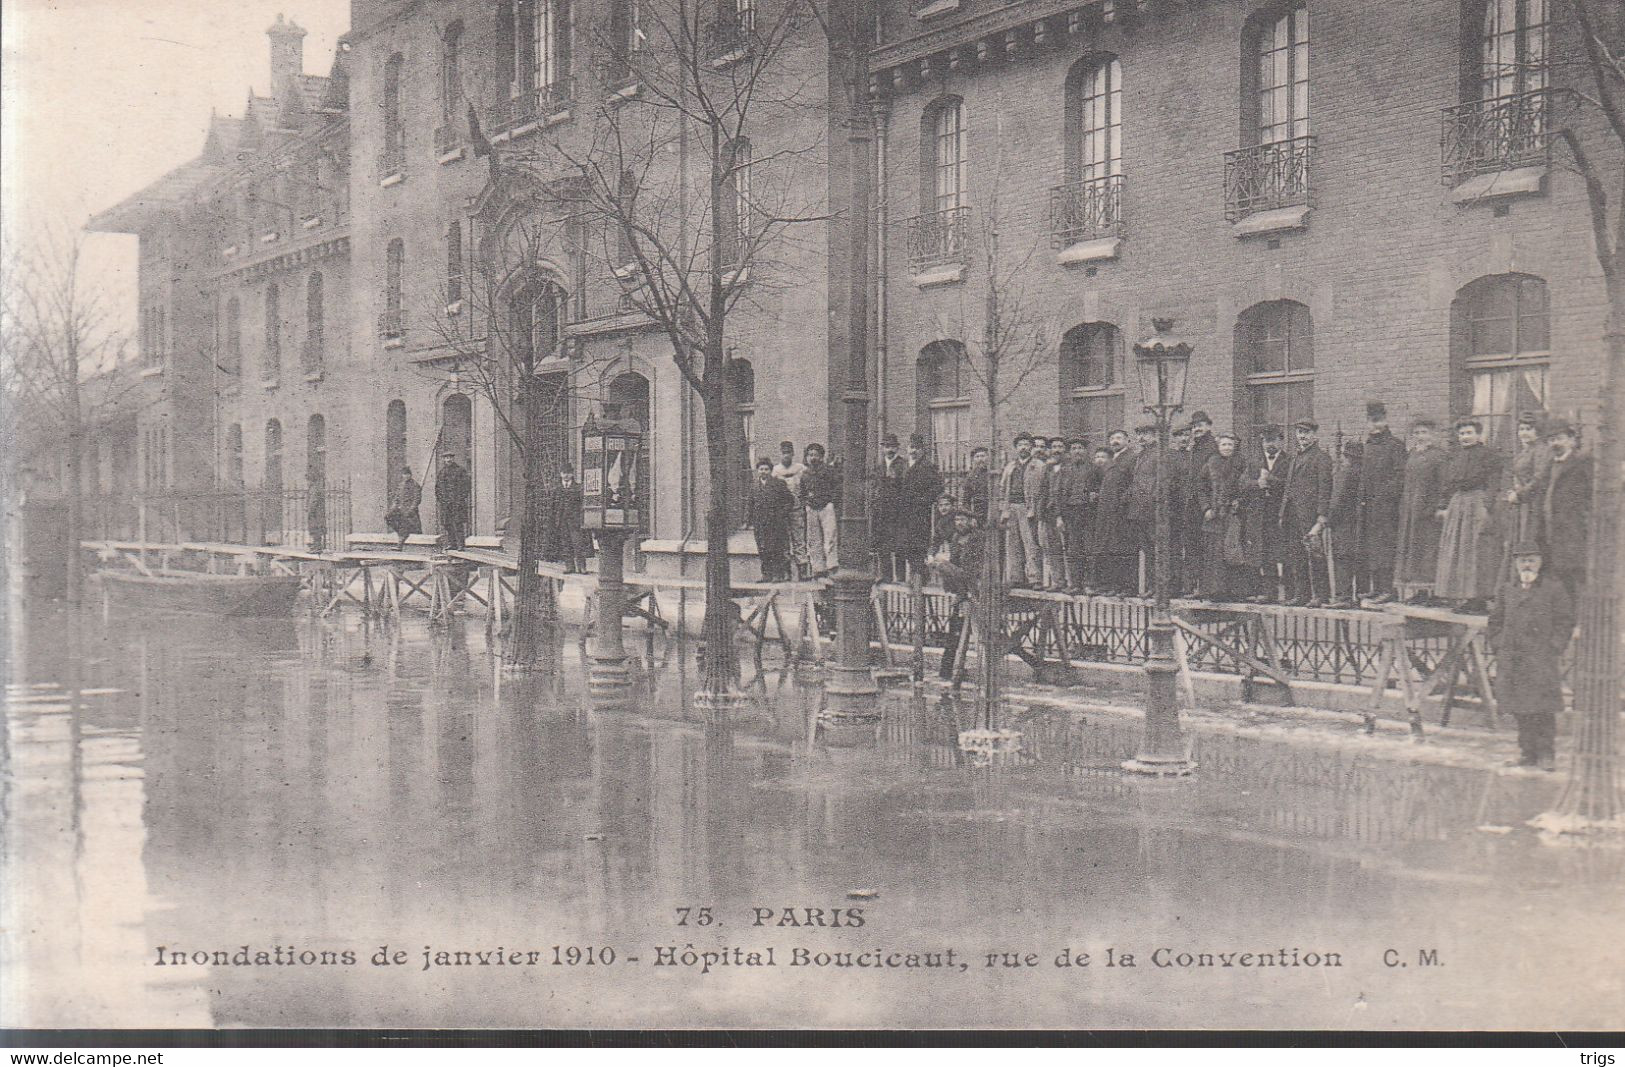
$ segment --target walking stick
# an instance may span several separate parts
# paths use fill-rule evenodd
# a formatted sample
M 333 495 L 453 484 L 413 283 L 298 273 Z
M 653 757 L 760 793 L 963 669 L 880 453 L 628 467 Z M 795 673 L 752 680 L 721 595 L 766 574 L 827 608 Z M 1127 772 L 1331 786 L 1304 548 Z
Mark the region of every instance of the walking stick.
M 1339 592 L 1331 531 L 1323 528 L 1320 535 L 1325 556 L 1331 601 L 1339 600 Z

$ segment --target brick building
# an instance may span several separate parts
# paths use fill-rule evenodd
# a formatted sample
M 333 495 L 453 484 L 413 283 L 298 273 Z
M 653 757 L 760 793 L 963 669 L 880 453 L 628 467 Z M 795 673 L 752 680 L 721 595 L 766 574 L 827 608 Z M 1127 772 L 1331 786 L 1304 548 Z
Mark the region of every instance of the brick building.
M 1045 335 L 1034 371 L 1007 401 L 1004 426 L 1100 435 L 1137 417 L 1131 344 L 1165 316 L 1196 346 L 1186 403 L 1247 434 L 1312 413 L 1328 431 L 1360 432 L 1365 398 L 1385 399 L 1395 420 L 1477 411 L 1505 441 L 1517 411 L 1534 406 L 1592 417 L 1605 306 L 1579 178 L 1560 164 L 1549 132 L 1574 113 L 1581 133 L 1598 133 L 1567 89 L 1582 82 L 1572 27 L 1541 0 L 1427 0 L 1409 5 L 1219 0 L 891 0 L 874 6 L 867 93 L 876 122 L 872 365 L 876 432 L 926 432 L 946 465 L 988 435 L 976 378 L 992 231 L 1009 288 Z M 518 468 L 504 423 L 513 398 L 475 373 L 504 328 L 522 328 L 559 407 L 549 426 L 565 463 L 586 415 L 612 406 L 645 422 L 652 501 L 643 548 L 650 556 L 701 545 L 706 468 L 700 412 L 657 325 L 628 310 L 623 275 L 541 190 L 569 175 L 557 163 L 650 100 L 628 76 L 628 56 L 647 45 L 636 0 L 356 0 L 328 77 L 306 76 L 297 25 L 271 26 L 271 95 L 250 97 L 243 118 L 215 118 L 201 155 L 97 218 L 95 228 L 141 235 L 142 358 L 159 396 L 139 417 L 143 487 L 346 487 L 350 529 L 380 530 L 390 484 L 408 464 L 425 483 L 425 528 L 435 530 L 433 458 L 454 453 L 473 471 L 475 534 L 512 535 Z M 784 55 L 783 75 L 817 105 L 780 112 L 750 132 L 760 176 L 835 221 L 808 228 L 751 271 L 730 326 L 730 422 L 749 454 L 830 437 L 841 407 L 847 314 L 841 220 L 847 179 L 842 54 L 808 20 Z M 664 144 L 646 178 L 667 187 L 662 212 L 695 211 L 698 141 Z M 765 20 L 789 0 L 718 0 L 718 26 Z M 243 536 L 299 534 L 310 514 L 294 505 Z M 705 58 L 723 72 L 739 53 L 719 48 Z
M 1165 316 L 1195 345 L 1186 404 L 1245 434 L 1313 414 L 1326 432 L 1363 433 L 1363 400 L 1384 399 L 1397 426 L 1421 415 L 1488 414 L 1496 438 L 1509 441 L 1516 412 L 1529 407 L 1594 414 L 1605 303 L 1580 177 L 1556 163 L 1549 133 L 1575 104 L 1564 90 L 1582 83 L 1577 31 L 1541 0 L 1423 0 L 1417 3 L 1205 2 L 897 0 L 884 6 L 870 87 L 883 115 L 885 288 L 886 424 L 931 433 L 945 459 L 986 438 L 986 411 L 975 390 L 991 228 L 1021 304 L 1036 311 L 1051 349 L 1009 404 L 1003 426 L 1091 435 L 1136 421 L 1140 406 L 1131 346 Z

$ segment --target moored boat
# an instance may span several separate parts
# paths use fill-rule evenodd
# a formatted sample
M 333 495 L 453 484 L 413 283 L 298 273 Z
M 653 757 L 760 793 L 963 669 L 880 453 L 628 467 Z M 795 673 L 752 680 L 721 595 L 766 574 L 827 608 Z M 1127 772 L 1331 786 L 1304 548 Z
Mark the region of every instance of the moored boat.
M 160 571 L 149 575 L 126 571 L 105 570 L 97 572 L 105 594 L 111 603 L 138 608 L 224 616 L 286 616 L 292 614 L 301 583 L 296 575 L 221 575 L 181 571 Z

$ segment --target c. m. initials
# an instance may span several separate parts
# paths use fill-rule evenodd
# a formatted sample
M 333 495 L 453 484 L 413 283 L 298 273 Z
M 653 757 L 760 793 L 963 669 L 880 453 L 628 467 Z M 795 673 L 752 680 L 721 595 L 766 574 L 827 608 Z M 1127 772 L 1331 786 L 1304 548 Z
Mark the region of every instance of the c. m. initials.
M 1436 948 L 1416 949 L 1415 962 L 1418 967 L 1434 967 L 1443 966 Z M 1384 965 L 1390 968 L 1404 968 L 1410 965 L 1399 950 L 1390 948 L 1386 950 L 1383 955 Z

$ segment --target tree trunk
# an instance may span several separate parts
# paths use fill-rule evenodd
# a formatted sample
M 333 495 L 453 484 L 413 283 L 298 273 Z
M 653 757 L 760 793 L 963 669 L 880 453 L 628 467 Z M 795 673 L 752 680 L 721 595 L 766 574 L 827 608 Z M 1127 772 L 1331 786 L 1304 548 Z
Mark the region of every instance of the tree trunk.
M 999 467 L 990 462 L 989 511 L 984 555 L 981 605 L 979 670 L 980 678 L 978 717 L 983 728 L 996 729 L 999 708 L 1002 701 L 1002 669 L 1004 656 L 1005 577 L 1002 555 L 1000 516 L 997 512 Z M 987 394 L 989 403 L 989 440 L 990 457 L 998 457 L 1000 432 L 997 399 L 997 369 L 990 365 L 988 372 Z
M 739 669 L 734 641 L 737 625 L 737 610 L 731 598 L 731 567 L 728 552 L 729 531 L 729 483 L 726 472 L 729 450 L 726 439 L 724 406 L 720 397 L 702 396 L 709 470 L 706 521 L 707 552 L 705 570 L 706 609 L 702 625 L 703 653 L 701 688 L 707 694 L 718 695 L 728 692 L 737 684 Z
M 544 406 L 537 379 L 527 374 L 520 382 L 523 400 L 523 481 L 516 582 L 511 628 L 506 653 L 507 665 L 516 668 L 530 668 L 536 665 L 548 631 L 557 619 L 552 581 L 544 581 L 539 573 L 544 523 L 546 473 L 548 457 L 543 454 L 545 437 Z
M 82 593 L 82 562 L 81 551 L 83 498 L 82 475 L 82 433 L 75 418 L 75 424 L 70 427 L 68 440 L 67 475 L 67 525 L 66 596 L 69 603 L 76 604 L 80 602 Z

